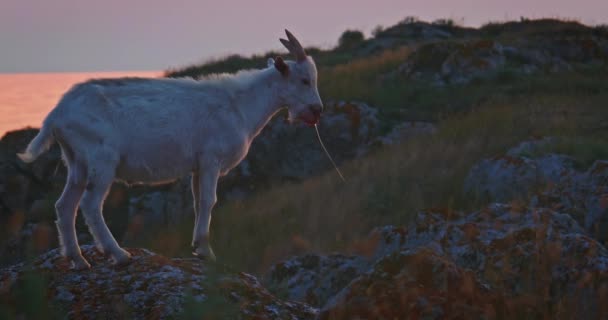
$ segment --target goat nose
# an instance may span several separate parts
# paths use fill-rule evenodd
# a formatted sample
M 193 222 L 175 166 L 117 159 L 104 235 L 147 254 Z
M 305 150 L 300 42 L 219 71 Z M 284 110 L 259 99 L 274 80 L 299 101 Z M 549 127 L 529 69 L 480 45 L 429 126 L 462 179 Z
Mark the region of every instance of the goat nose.
M 323 107 L 320 105 L 316 105 L 310 105 L 309 108 L 311 111 L 315 116 L 319 117 L 322 111 Z

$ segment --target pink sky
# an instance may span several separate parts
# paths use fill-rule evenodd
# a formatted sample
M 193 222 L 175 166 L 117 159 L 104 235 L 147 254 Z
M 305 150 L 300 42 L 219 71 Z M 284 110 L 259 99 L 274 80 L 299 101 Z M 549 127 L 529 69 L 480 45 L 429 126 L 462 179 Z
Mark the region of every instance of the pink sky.
M 417 16 L 422 19 L 452 18 L 467 25 L 477 26 L 488 21 L 517 19 L 521 16 L 532 18 L 550 17 L 573 18 L 588 24 L 608 24 L 608 0 L 516 0 L 504 1 L 482 0 L 434 0 L 336 1 L 324 0 L 290 1 L 286 0 L 234 1 L 182 0 L 171 1 L 149 0 L 113 0 L 93 1 L 71 0 L 1 0 L 0 5 L 0 72 L 96 71 L 103 70 L 162 70 L 194 63 L 229 53 L 248 54 L 281 48 L 277 39 L 285 28 L 291 29 L 306 45 L 332 47 L 343 30 L 350 27 L 368 32 L 377 25 L 390 26 L 406 16 Z

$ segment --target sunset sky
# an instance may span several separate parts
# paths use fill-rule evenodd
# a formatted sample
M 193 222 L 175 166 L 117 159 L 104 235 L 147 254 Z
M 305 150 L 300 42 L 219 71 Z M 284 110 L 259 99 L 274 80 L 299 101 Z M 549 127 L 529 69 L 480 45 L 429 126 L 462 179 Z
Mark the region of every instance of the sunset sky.
M 171 1 L 149 0 L 108 0 L 100 1 L 66 0 L 1 0 L 0 5 L 0 72 L 41 72 L 139 70 L 161 70 L 199 62 L 229 53 L 247 54 L 281 48 L 277 38 L 281 36 L 284 28 L 290 29 L 306 44 L 329 48 L 335 44 L 340 34 L 347 28 L 363 30 L 368 34 L 377 25 L 390 26 L 406 16 L 416 16 L 422 19 L 452 18 L 469 26 L 477 26 L 488 21 L 497 21 L 509 19 L 552 17 L 577 19 L 588 24 L 608 24 L 608 0 L 515 0 L 505 1 L 483 0 L 415 0 L 341 1 L 320 0 L 292 1 L 285 0 L 235 1 L 181 0 Z

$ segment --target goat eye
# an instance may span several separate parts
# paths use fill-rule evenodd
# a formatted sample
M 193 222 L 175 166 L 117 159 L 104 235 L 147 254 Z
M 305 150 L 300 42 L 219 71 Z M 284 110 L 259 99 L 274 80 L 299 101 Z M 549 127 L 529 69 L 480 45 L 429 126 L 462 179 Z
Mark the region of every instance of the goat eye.
M 305 86 L 310 86 L 310 84 L 311 84 L 309 79 L 303 78 L 301 80 L 302 84 L 307 85 Z

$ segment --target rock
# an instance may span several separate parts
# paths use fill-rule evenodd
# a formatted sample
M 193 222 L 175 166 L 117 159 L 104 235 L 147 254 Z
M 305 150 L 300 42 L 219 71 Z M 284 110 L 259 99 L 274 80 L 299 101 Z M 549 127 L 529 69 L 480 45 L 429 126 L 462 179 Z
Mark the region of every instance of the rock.
M 365 271 L 369 264 L 368 260 L 362 257 L 337 254 L 325 256 L 313 254 L 293 258 L 275 265 L 271 269 L 268 276 L 267 284 L 274 292 L 285 293 L 288 299 L 301 301 L 311 305 L 319 307 L 349 283 L 354 278 Z
M 550 206 L 568 213 L 574 217 L 591 235 L 604 244 L 608 243 L 608 161 L 597 161 L 586 171 L 564 176 L 559 183 L 552 185 L 540 193 L 531 200 L 534 205 Z
M 542 37 L 527 36 L 512 40 L 500 39 L 500 41 L 480 38 L 476 39 L 465 39 L 458 41 L 437 41 L 421 44 L 406 60 L 398 69 L 382 77 L 386 82 L 399 76 L 424 81 L 439 86 L 454 84 L 466 84 L 477 79 L 494 79 L 502 73 L 527 74 L 535 72 L 557 72 L 571 70 L 576 64 L 604 64 L 608 59 L 605 48 L 608 44 L 608 38 L 589 35 L 582 35 L 578 37 L 561 37 L 557 34 L 553 36 L 547 34 Z
M 31 288 L 30 295 L 39 295 L 45 298 L 49 309 L 63 309 L 69 319 L 118 319 L 122 318 L 139 319 L 162 319 L 173 318 L 183 315 L 214 318 L 273 319 L 312 319 L 316 316 L 317 310 L 301 303 L 280 300 L 267 292 L 253 276 L 243 273 L 226 272 L 220 267 L 206 264 L 200 260 L 192 258 L 167 258 L 144 249 L 127 249 L 133 256 L 132 262 L 125 267 L 115 267 L 91 245 L 82 246 L 84 256 L 92 263 L 92 269 L 78 272 L 71 270 L 56 248 L 40 256 L 30 265 L 20 264 L 0 270 L 0 303 L 5 304 L 15 298 L 15 295 L 23 294 L 21 286 L 33 278 L 39 280 L 39 288 Z M 26 310 L 13 310 L 18 318 Z
M 43 155 L 35 162 L 31 164 L 25 164 L 17 159 L 16 153 L 23 151 L 31 139 L 37 134 L 38 130 L 32 129 L 8 132 L 0 141 L 0 185 L 2 185 L 0 192 L 0 218 L 8 216 L 16 212 L 23 212 L 28 210 L 33 201 L 43 198 L 44 194 L 61 187 L 65 179 L 65 170 L 61 160 L 60 150 L 56 146 Z
M 144 194 L 131 196 L 129 200 L 129 207 L 128 212 L 130 220 L 137 219 L 141 221 L 144 225 L 163 226 L 174 226 L 188 219 L 193 219 L 194 216 L 190 177 L 185 177 L 172 184 L 154 189 L 147 189 Z
M 387 227 L 376 230 L 372 235 L 381 242 L 377 247 L 377 259 L 366 272 L 360 274 L 323 307 L 320 315 L 320 319 L 355 318 L 363 319 L 378 318 L 401 318 L 405 314 L 432 319 L 495 318 L 578 318 L 599 319 L 608 315 L 608 310 L 603 303 L 608 297 L 608 251 L 599 243 L 586 235 L 584 230 L 569 215 L 548 209 L 520 207 L 502 204 L 493 204 L 483 209 L 469 214 L 444 210 L 421 212 L 414 223 L 406 228 Z
M 506 155 L 512 157 L 532 157 L 536 155 L 541 154 L 549 147 L 553 145 L 559 141 L 554 137 L 543 137 L 543 138 L 526 141 L 521 142 L 516 146 L 510 149 L 506 153 Z
M 389 145 L 398 144 L 409 139 L 423 135 L 429 135 L 435 133 L 437 129 L 435 125 L 429 122 L 406 122 L 398 125 L 393 128 L 389 133 L 384 136 L 377 137 L 377 141 L 381 144 L 384 145 Z
M 361 275 L 336 297 L 328 303 L 321 313 L 319 319 L 403 319 L 407 318 L 438 319 L 488 319 L 494 315 L 494 305 L 499 303 L 498 296 L 478 281 L 472 272 L 458 267 L 443 256 L 426 247 L 412 250 L 397 252 L 382 259 L 367 273 Z
M 422 45 L 408 57 L 405 63 L 397 69 L 397 73 L 408 78 L 431 82 L 438 85 L 461 83 L 468 83 L 474 79 L 491 77 L 507 62 L 503 50 L 503 45 L 493 40 L 470 40 L 462 42 L 435 42 Z
M 506 60 L 502 51 L 502 45 L 495 41 L 491 40 L 480 40 L 467 43 L 450 53 L 441 65 L 440 73 L 444 81 L 451 83 L 467 83 L 476 78 L 480 78 L 489 77 L 505 64 Z
M 480 199 L 491 201 L 507 202 L 513 200 L 521 200 L 527 202 L 534 206 L 549 207 L 569 214 L 592 235 L 603 244 L 608 240 L 608 177 L 607 161 L 597 161 L 586 171 L 582 172 L 575 169 L 575 161 L 568 156 L 552 154 L 547 154 L 543 151 L 557 140 L 553 138 L 546 138 L 540 140 L 526 141 L 511 149 L 503 156 L 482 160 L 470 169 L 464 183 L 464 190 Z
M 574 174 L 572 167 L 573 161 L 570 157 L 550 154 L 539 158 L 532 159 L 524 157 L 515 157 L 507 155 L 481 160 L 469 171 L 464 183 L 464 191 L 473 195 L 479 199 L 504 202 L 516 199 L 527 199 L 541 188 L 551 184 L 559 183 L 563 178 Z

